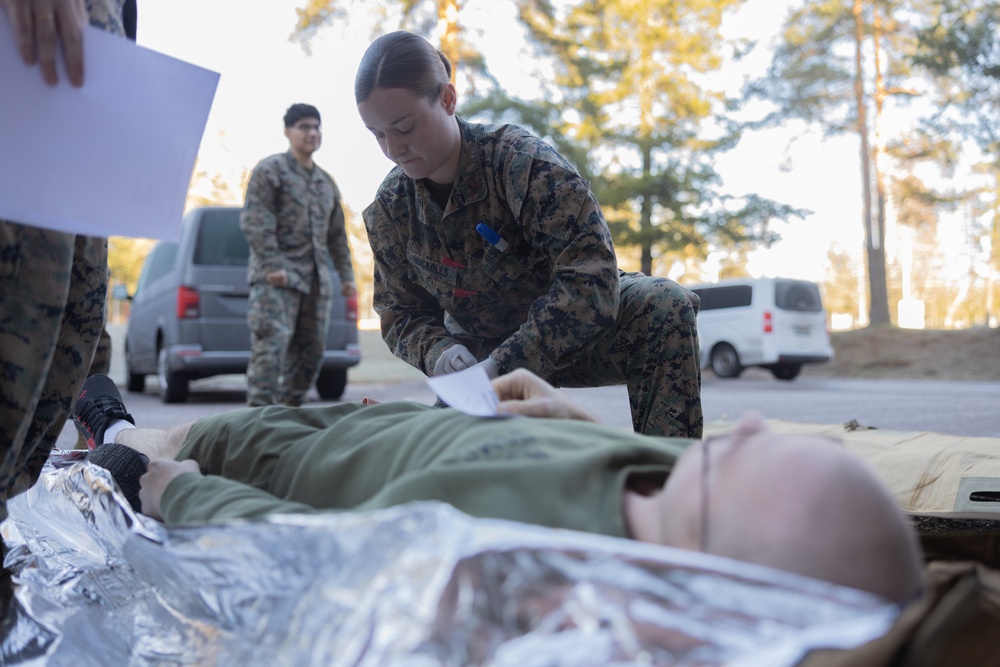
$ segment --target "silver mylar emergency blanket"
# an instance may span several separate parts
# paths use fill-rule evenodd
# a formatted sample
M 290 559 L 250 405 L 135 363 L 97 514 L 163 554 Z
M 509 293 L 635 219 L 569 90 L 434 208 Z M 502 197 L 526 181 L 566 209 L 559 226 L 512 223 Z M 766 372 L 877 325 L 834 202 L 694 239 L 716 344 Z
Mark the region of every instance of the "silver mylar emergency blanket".
M 275 516 L 263 522 L 234 522 L 222 526 L 171 528 L 132 512 L 104 469 L 74 461 L 75 452 L 55 452 L 35 489 L 12 500 L 2 530 L 18 585 L 15 608 L 6 621 L 0 655 L 2 665 L 295 665 L 368 665 L 372 666 L 503 665 L 520 667 L 559 665 L 795 665 L 811 646 L 850 647 L 885 633 L 897 615 L 896 607 L 864 593 L 734 561 L 625 540 L 492 520 L 473 519 L 441 503 L 420 503 L 372 513 Z

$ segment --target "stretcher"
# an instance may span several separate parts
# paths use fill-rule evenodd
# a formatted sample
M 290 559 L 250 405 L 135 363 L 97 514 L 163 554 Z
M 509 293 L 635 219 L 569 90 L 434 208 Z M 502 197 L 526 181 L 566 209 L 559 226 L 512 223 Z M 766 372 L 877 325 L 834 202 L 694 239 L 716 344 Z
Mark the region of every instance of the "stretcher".
M 724 558 L 619 539 L 494 520 L 473 519 L 441 503 L 417 503 L 372 513 L 276 516 L 260 522 L 232 522 L 222 526 L 168 528 L 132 511 L 105 470 L 79 460 L 81 452 L 55 451 L 35 488 L 9 502 L 10 517 L 0 527 L 17 583 L 15 606 L 3 624 L 0 665 L 606 665 L 887 666 L 1000 664 L 1000 552 L 999 513 L 992 511 L 988 480 L 996 478 L 1000 439 L 952 439 L 942 436 L 769 422 L 773 429 L 830 432 L 873 463 L 924 529 L 924 545 L 933 556 L 924 597 L 901 609 L 867 593 Z M 954 495 L 975 481 L 971 512 Z M 709 434 L 727 430 L 728 424 L 710 425 Z

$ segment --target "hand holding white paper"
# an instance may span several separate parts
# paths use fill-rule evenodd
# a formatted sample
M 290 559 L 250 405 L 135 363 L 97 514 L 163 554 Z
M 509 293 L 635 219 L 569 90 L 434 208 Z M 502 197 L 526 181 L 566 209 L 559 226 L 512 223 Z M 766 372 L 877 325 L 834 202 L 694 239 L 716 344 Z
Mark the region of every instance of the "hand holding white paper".
M 35 67 L 25 66 L 14 44 L 5 12 L 0 11 L 0 176 L 0 218 L 31 226 L 94 236 L 114 235 L 170 239 L 178 237 L 188 183 L 220 75 L 169 57 L 87 25 L 84 29 L 85 81 L 81 89 L 70 86 L 60 60 L 59 85 L 47 86 Z
M 433 377 L 427 379 L 429 385 L 441 399 L 451 407 L 471 415 L 480 416 L 496 416 L 499 399 L 491 384 L 485 369 L 479 364 L 459 372 Z

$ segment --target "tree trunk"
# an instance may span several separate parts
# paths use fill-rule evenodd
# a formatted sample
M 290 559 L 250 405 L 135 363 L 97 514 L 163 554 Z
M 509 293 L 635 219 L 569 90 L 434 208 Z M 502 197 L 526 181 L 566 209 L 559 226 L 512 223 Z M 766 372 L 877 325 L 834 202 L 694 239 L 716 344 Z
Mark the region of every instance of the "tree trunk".
M 871 189 L 872 175 L 871 154 L 867 122 L 867 112 L 864 89 L 863 54 L 864 31 L 863 0 L 854 0 L 853 9 L 855 28 L 855 81 L 854 85 L 857 111 L 857 130 L 859 135 L 862 172 L 862 206 L 865 230 L 869 291 L 869 325 L 884 324 L 888 323 L 887 316 L 880 322 L 876 321 L 875 316 L 881 316 L 881 312 L 876 310 L 874 303 L 881 293 L 882 304 L 887 304 L 887 291 L 885 281 L 885 268 L 884 245 L 881 240 L 881 235 L 875 228 L 872 212 L 872 193 Z
M 991 240 L 986 289 L 986 312 L 985 323 L 987 327 L 1000 326 L 1000 310 L 994 295 L 1000 276 L 1000 171 L 995 171 L 995 189 L 993 195 L 993 206 L 990 235 Z
M 642 196 L 640 216 L 641 242 L 641 251 L 640 270 L 647 275 L 652 275 L 652 239 L 653 235 L 652 222 L 652 199 L 648 192 Z M 652 169 L 652 151 L 648 143 L 643 146 L 643 171 L 644 181 L 648 183 Z
M 881 125 L 883 106 L 886 94 L 881 65 L 882 22 L 877 4 L 873 4 L 873 32 L 875 79 L 875 114 L 873 123 L 875 135 L 875 147 L 872 164 L 876 186 L 876 205 L 875 228 L 869 239 L 868 258 L 871 296 L 870 301 L 869 322 L 871 326 L 889 325 L 891 321 L 888 299 L 885 244 L 886 232 L 886 197 L 885 176 L 882 170 L 881 157 L 885 154 L 881 134 Z

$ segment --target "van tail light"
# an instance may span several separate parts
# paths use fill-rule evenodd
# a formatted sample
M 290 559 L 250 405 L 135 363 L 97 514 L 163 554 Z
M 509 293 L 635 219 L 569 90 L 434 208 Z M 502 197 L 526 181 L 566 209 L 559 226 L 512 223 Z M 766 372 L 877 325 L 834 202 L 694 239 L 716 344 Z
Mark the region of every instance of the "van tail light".
M 177 307 L 176 314 L 178 319 L 188 319 L 200 317 L 200 300 L 198 292 L 194 288 L 186 286 L 182 286 L 178 288 L 177 299 Z
M 769 311 L 765 311 L 763 314 L 763 333 L 772 333 L 773 331 L 772 313 Z
M 346 297 L 346 307 L 345 318 L 351 320 L 357 321 L 358 317 L 358 297 L 356 293 Z

